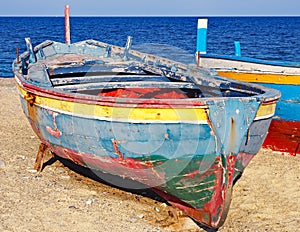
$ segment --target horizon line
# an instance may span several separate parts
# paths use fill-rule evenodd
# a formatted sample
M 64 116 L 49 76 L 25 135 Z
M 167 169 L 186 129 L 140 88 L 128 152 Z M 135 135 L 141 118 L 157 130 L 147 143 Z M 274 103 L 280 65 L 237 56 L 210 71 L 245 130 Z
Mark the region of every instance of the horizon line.
M 250 15 L 202 15 L 204 16 L 196 15 L 72 15 L 69 17 L 300 17 L 300 15 L 270 15 L 254 15 L 248 14 Z M 64 15 L 0 15 L 0 17 L 64 17 Z

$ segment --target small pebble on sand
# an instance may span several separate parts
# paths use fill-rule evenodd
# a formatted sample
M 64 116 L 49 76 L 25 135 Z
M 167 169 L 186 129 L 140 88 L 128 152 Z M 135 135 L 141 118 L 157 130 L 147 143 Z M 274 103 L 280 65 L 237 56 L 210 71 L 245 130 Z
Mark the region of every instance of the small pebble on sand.
M 0 168 L 5 167 L 5 162 L 1 160 L 0 161 Z
M 91 205 L 93 202 L 93 200 L 89 198 L 89 199 L 86 200 L 86 205 Z

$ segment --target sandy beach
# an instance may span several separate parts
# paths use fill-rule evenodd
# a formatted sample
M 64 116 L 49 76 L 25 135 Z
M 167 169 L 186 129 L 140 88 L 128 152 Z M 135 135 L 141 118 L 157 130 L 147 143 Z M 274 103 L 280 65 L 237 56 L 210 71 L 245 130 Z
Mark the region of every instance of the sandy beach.
M 149 190 L 127 191 L 108 185 L 89 174 L 84 175 L 80 173 L 87 171 L 74 168 L 71 164 L 51 158 L 41 173 L 34 172 L 33 166 L 40 142 L 33 132 L 22 111 L 17 90 L 14 79 L 0 78 L 0 121 L 1 125 L 0 136 L 0 231 L 33 231 L 139 231 L 205 231 L 178 210 L 168 205 Z M 233 198 L 229 213 L 225 225 L 218 230 L 222 232 L 239 231 L 300 231 L 300 156 L 295 157 L 276 154 L 266 150 L 261 150 L 246 169 L 243 175 L 234 187 Z

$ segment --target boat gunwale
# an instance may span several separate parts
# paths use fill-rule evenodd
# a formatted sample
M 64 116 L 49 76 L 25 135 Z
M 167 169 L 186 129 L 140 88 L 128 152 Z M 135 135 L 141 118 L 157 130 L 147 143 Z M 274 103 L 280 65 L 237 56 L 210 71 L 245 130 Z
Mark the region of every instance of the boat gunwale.
M 56 89 L 52 86 L 42 86 L 37 82 L 26 79 L 24 75 L 18 72 L 17 68 L 13 68 L 15 76 L 19 85 L 23 87 L 27 91 L 37 95 L 41 95 L 47 97 L 70 101 L 70 99 L 75 102 L 79 102 L 88 104 L 107 105 L 126 107 L 138 104 L 142 104 L 146 107 L 155 107 L 153 106 L 162 107 L 167 106 L 188 108 L 193 107 L 204 107 L 210 104 L 215 104 L 216 101 L 224 101 L 231 98 L 252 99 L 259 101 L 263 104 L 268 104 L 277 101 L 280 97 L 279 91 L 255 84 L 232 80 L 218 76 L 216 76 L 217 82 L 223 83 L 229 90 L 231 86 L 227 86 L 233 83 L 240 87 L 249 87 L 254 88 L 257 92 L 254 96 L 230 97 L 226 96 L 194 98 L 174 99 L 151 99 L 127 98 L 108 97 L 94 96 L 85 94 L 81 94 L 63 91 Z M 110 46 L 116 49 L 117 51 L 124 50 L 123 48 L 94 40 L 85 40 L 73 44 L 73 45 L 88 44 L 105 47 Z M 61 44 L 63 43 L 47 40 L 36 46 L 35 45 L 34 51 L 36 52 L 40 49 L 54 44 L 56 43 Z M 161 57 L 143 53 L 135 50 L 129 50 L 133 55 L 142 57 L 144 55 L 151 57 L 154 59 L 160 59 Z M 178 64 L 184 66 L 179 68 L 183 69 L 188 66 L 165 58 L 161 58 L 169 64 Z M 24 59 L 28 58 L 30 54 L 26 51 L 20 55 L 20 58 Z M 16 58 L 13 63 L 13 67 L 19 61 Z M 245 89 L 239 88 L 241 93 Z M 201 71 L 198 67 L 195 71 Z M 260 90 L 263 93 L 259 93 Z
M 168 108 L 171 106 L 175 108 L 181 108 L 202 107 L 200 108 L 206 107 L 205 102 L 195 100 L 196 98 L 174 99 L 150 99 L 128 98 L 106 97 L 101 96 L 97 96 L 67 92 L 57 89 L 51 88 L 39 87 L 33 84 L 27 82 L 23 82 L 17 79 L 17 84 L 21 87 L 26 91 L 39 96 L 68 101 L 87 104 L 93 104 L 105 106 L 109 106 L 130 107 L 137 105 L 141 105 L 146 108 Z M 202 100 L 204 98 L 198 98 L 198 99 Z
M 15 79 L 19 86 L 31 94 L 39 96 L 61 100 L 74 102 L 88 104 L 94 104 L 104 106 L 126 107 L 130 107 L 138 105 L 147 108 L 208 108 L 208 105 L 215 104 L 215 102 L 227 100 L 231 98 L 241 98 L 239 97 L 222 97 L 200 98 L 169 99 L 152 99 L 130 98 L 105 97 L 82 94 L 67 92 L 51 87 L 41 87 L 34 84 L 24 79 L 23 75 L 15 72 Z M 264 105 L 275 103 L 279 98 L 279 96 L 274 94 L 274 97 L 263 97 L 267 93 L 258 94 L 253 96 L 242 97 L 242 99 L 254 99 L 260 101 Z M 270 89 L 262 86 L 261 90 Z M 256 87 L 258 85 L 250 84 Z
M 223 59 L 233 61 L 237 61 L 241 62 L 258 64 L 262 65 L 275 66 L 280 66 L 290 68 L 296 68 L 300 69 L 300 62 L 294 62 L 282 61 L 278 60 L 276 61 L 270 60 L 266 60 L 248 57 L 231 55 L 226 55 L 208 54 L 202 54 L 201 57 L 202 58 L 216 59 L 221 60 Z

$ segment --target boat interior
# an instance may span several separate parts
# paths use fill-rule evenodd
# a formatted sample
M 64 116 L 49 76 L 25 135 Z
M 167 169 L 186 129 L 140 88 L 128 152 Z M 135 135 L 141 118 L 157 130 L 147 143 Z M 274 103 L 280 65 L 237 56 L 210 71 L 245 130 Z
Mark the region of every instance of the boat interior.
M 159 89 L 165 92 L 180 92 L 182 98 L 198 98 L 221 97 L 241 97 L 252 96 L 264 93 L 259 89 L 240 84 L 238 85 L 225 80 L 220 80 L 209 77 L 204 73 L 202 79 L 190 79 L 190 76 L 185 75 L 181 75 L 163 68 L 151 68 L 139 65 L 109 64 L 111 65 L 97 64 L 88 65 L 71 65 L 65 64 L 46 67 L 46 72 L 53 88 L 75 93 L 101 96 L 101 92 L 105 93 L 125 89 L 129 91 L 133 91 L 137 89 L 145 89 L 144 93 L 148 93 L 152 89 L 153 91 Z M 143 96 L 140 95 L 139 98 L 157 98 L 156 95 L 143 94 Z M 117 97 L 123 97 L 129 98 L 135 95 L 128 94 L 122 95 L 110 95 Z M 181 98 L 178 96 L 165 94 L 164 98 Z

